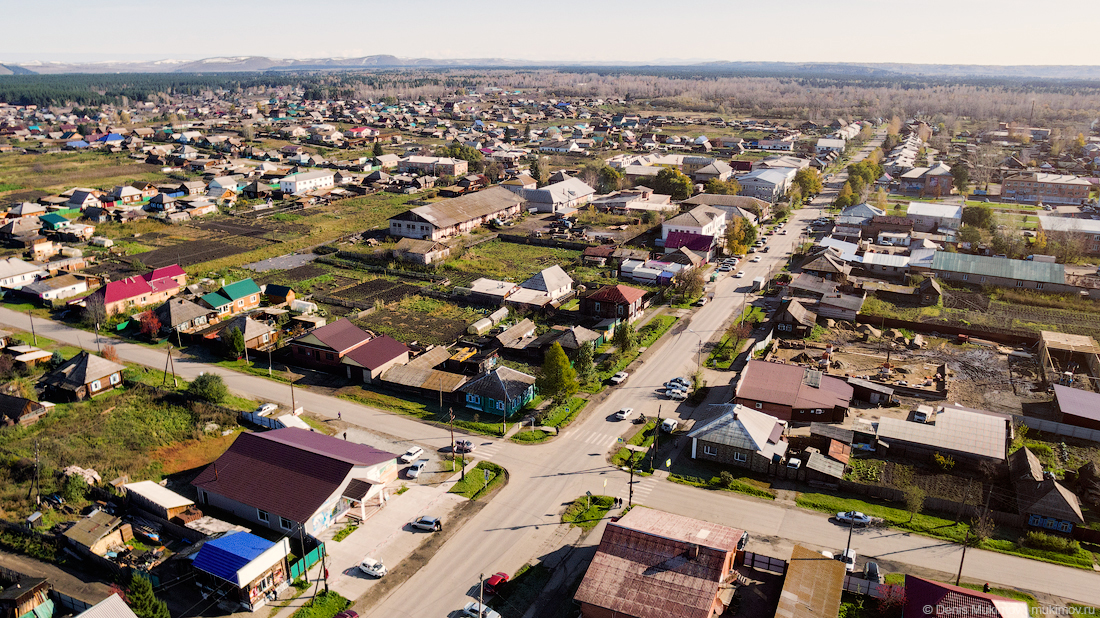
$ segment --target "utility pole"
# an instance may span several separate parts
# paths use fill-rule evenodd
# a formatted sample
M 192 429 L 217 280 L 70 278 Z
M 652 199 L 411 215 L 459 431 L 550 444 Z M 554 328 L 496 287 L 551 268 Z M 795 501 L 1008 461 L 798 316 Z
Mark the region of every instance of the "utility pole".
M 479 612 L 478 610 L 479 617 L 484 617 L 484 607 L 483 603 L 484 599 L 484 575 L 480 573 L 479 578 Z
M 847 546 L 843 557 L 846 562 L 848 551 L 850 551 L 852 534 L 854 529 L 855 519 L 854 511 L 849 513 L 850 517 L 849 528 L 849 533 L 848 537 Z
M 170 345 L 167 348 L 167 352 L 165 368 L 163 373 L 162 386 L 163 388 L 166 384 L 166 381 L 169 370 L 169 365 L 171 358 L 171 350 Z
M 269 360 L 269 365 L 268 369 L 269 379 L 272 375 L 272 352 L 270 346 L 268 350 Z
M 38 344 L 37 339 L 35 332 L 33 320 L 33 315 L 30 309 L 27 311 L 30 321 L 30 326 L 31 328 L 33 341 L 35 346 L 39 345 Z
M 661 425 L 661 411 L 662 407 L 660 404 L 654 430 L 654 442 L 651 457 L 651 468 L 656 470 L 655 460 L 657 452 L 659 448 L 659 433 Z
M 100 339 L 100 334 L 99 332 L 100 324 L 97 320 L 95 325 L 96 329 L 96 335 L 95 339 L 97 346 L 97 353 L 102 354 Z
M 630 480 L 628 490 L 628 507 L 632 507 L 633 486 L 634 478 L 635 463 L 634 456 L 634 451 L 630 451 Z
M 455 444 L 454 435 L 454 430 L 453 426 L 454 418 L 453 407 L 449 409 L 449 413 L 448 417 L 450 429 L 451 447 L 453 456 Z
M 295 400 L 295 396 L 293 382 L 291 379 L 290 385 L 292 400 L 292 415 L 297 409 Z
M 173 377 L 174 387 L 178 389 L 178 380 L 174 368 L 174 359 L 171 354 L 170 343 L 169 345 L 168 354 L 172 373 Z
M 955 585 L 958 586 L 961 579 L 962 570 L 965 559 L 966 550 L 969 543 L 970 528 L 968 527 L 964 541 L 963 547 L 962 554 L 960 561 L 959 569 L 957 575 Z

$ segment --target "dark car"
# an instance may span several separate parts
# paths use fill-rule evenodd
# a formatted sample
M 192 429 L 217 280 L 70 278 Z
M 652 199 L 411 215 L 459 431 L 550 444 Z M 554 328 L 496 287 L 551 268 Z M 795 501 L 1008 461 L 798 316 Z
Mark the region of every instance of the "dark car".
M 509 581 L 509 577 L 506 573 L 498 572 L 491 576 L 489 579 L 484 582 L 484 593 L 487 595 L 492 595 L 497 593 L 500 586 Z
M 359 618 L 358 613 L 352 610 L 346 610 L 335 614 L 334 618 Z

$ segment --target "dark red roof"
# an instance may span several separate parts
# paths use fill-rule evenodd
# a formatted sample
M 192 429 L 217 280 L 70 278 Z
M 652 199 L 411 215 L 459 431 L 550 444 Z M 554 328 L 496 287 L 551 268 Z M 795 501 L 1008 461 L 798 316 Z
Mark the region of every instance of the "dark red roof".
M 345 357 L 350 359 L 370 370 L 375 370 L 403 354 L 408 353 L 409 349 L 405 345 L 386 335 L 382 335 L 371 340 L 347 353 Z
M 297 428 L 287 428 L 259 433 L 242 433 L 218 459 L 199 474 L 192 483 L 197 487 L 252 507 L 298 522 L 305 522 L 334 494 L 355 466 L 373 466 L 398 456 L 364 445 Z
M 610 257 L 616 249 L 616 246 L 611 244 L 602 245 L 587 247 L 583 250 L 583 255 L 591 257 Z
M 630 304 L 642 298 L 646 294 L 645 290 L 623 285 L 615 285 L 613 286 L 606 286 L 589 296 L 588 299 L 595 301 L 626 304 Z
M 313 336 L 325 345 L 342 354 L 353 348 L 358 346 L 371 339 L 371 335 L 346 319 L 341 319 L 331 324 L 312 330 L 307 334 Z
M 1028 605 L 1024 602 L 921 578 L 906 574 L 905 579 L 905 599 L 904 618 L 945 618 L 949 616 L 986 616 L 990 618 L 1026 618 L 1029 614 Z M 929 607 L 933 608 L 932 612 L 926 611 Z
M 183 276 L 187 275 L 185 272 L 177 263 L 169 266 L 158 268 L 141 276 L 146 280 L 151 282 L 155 280 L 172 277 Z
M 813 408 L 832 409 L 836 407 L 848 408 L 854 388 L 842 379 L 822 374 L 816 386 L 813 386 L 807 375 L 808 369 L 800 366 L 756 360 L 750 360 L 744 369 L 737 387 L 736 397 L 754 401 L 764 402 L 787 406 L 797 410 Z
M 714 243 L 713 237 L 689 232 L 683 232 L 675 231 L 669 233 L 665 241 L 664 247 L 667 249 L 687 248 L 693 251 L 705 253 L 709 252 Z

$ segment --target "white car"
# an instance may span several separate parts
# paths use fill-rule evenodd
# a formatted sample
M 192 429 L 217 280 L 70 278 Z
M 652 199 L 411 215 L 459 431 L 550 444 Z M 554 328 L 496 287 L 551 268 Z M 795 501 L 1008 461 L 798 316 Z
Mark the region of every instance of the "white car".
M 389 572 L 381 560 L 377 560 L 368 556 L 363 559 L 359 565 L 359 569 L 364 573 L 372 576 L 376 578 L 382 578 Z
M 621 420 L 625 420 L 631 417 L 633 413 L 633 408 L 621 408 L 615 415 L 616 419 Z
M 273 403 L 263 403 L 255 410 L 254 414 L 261 416 L 266 416 L 274 412 L 278 409 L 277 405 Z
M 752 258 L 751 262 L 756 263 L 761 261 L 762 259 L 762 257 L 758 255 Z
M 860 526 L 865 526 L 871 523 L 871 517 L 857 511 L 849 511 L 847 512 L 838 512 L 835 517 L 838 522 Z
M 418 478 L 425 466 L 429 463 L 429 459 L 420 459 L 414 463 L 407 471 L 407 478 Z
M 856 555 L 857 555 L 855 551 L 851 549 L 847 549 L 841 554 L 836 556 L 836 559 L 844 563 L 846 571 L 850 573 L 854 571 L 855 567 Z
M 666 394 L 669 399 L 676 401 L 682 401 L 687 398 L 687 394 L 685 391 L 676 389 L 677 390 L 667 390 Z
M 415 460 L 423 454 L 424 450 L 418 446 L 413 446 L 407 450 L 404 454 L 399 457 L 399 461 L 402 463 L 409 463 Z
M 610 378 L 611 383 L 618 385 L 622 383 L 629 377 L 629 373 L 625 372 L 618 372 Z
M 678 421 L 674 419 L 667 419 L 662 422 L 661 427 L 662 430 L 668 433 L 675 431 L 678 426 Z
M 735 276 L 735 278 L 744 278 L 745 276 L 745 272 L 743 271 L 738 271 Z
M 486 606 L 484 606 L 477 602 L 471 600 L 463 609 L 464 615 L 474 618 L 502 618 L 500 614 Z

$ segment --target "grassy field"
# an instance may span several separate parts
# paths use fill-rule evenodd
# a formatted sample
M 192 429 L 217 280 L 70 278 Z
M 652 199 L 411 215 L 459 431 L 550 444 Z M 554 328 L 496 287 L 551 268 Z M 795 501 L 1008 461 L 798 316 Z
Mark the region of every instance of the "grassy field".
M 348 386 L 335 391 L 336 396 L 352 401 L 396 413 L 408 415 L 426 421 L 442 424 L 446 424 L 448 420 L 447 405 L 442 410 L 436 401 L 430 402 L 407 396 L 399 397 L 390 394 L 368 390 L 359 386 Z M 499 417 L 489 418 L 480 416 L 461 406 L 450 406 L 455 415 L 454 427 L 467 431 L 492 436 L 501 436 L 501 423 Z M 514 423 L 509 422 L 507 426 L 511 427 Z
M 38 189 L 53 193 L 59 193 L 73 187 L 88 187 L 108 190 L 117 185 L 140 181 L 165 182 L 170 179 L 160 171 L 160 167 L 134 161 L 125 155 L 94 152 L 71 152 L 44 154 L 26 154 L 11 152 L 0 154 L 0 193 L 13 191 Z
M 567 507 L 561 518 L 562 523 L 569 524 L 587 530 L 593 528 L 604 518 L 614 505 L 614 497 L 599 495 L 581 496 Z
M 357 321 L 362 327 L 387 335 L 405 343 L 417 341 L 423 344 L 449 345 L 464 334 L 468 325 L 484 317 L 484 312 L 437 299 L 420 296 L 410 296 L 380 309 Z
M 495 240 L 483 243 L 467 250 L 460 256 L 445 263 L 443 269 L 444 273 L 453 270 L 476 273 L 487 278 L 521 282 L 544 269 L 557 264 L 568 270 L 580 259 L 581 251 L 517 244 Z
M 487 495 L 506 481 L 506 472 L 504 468 L 491 462 L 481 461 L 466 473 L 465 478 L 456 483 L 449 492 L 461 495 L 472 500 L 476 500 Z

